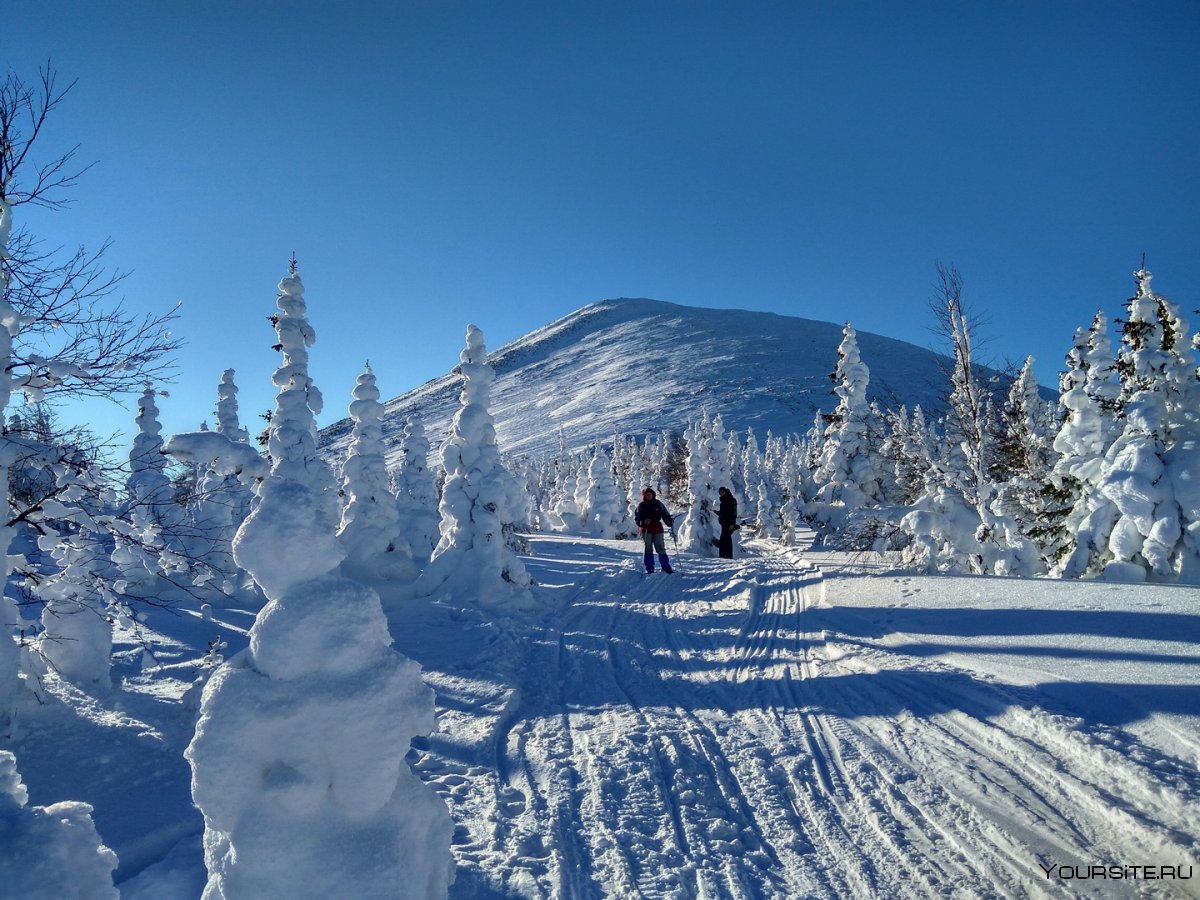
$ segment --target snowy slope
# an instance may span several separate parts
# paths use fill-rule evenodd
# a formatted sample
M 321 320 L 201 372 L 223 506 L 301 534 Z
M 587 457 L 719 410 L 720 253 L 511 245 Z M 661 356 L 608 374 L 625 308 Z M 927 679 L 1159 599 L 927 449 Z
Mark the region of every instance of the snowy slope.
M 1200 879 L 1200 588 L 1012 579 L 923 577 L 838 570 L 829 556 L 756 544 L 736 561 L 678 555 L 676 575 L 639 575 L 633 543 L 542 536 L 525 562 L 536 579 L 536 610 L 497 618 L 457 604 L 415 602 L 393 588 L 385 598 L 397 649 L 420 663 L 437 696 L 438 730 L 416 741 L 407 761 L 445 801 L 455 822 L 456 898 L 730 897 L 757 898 L 1198 897 Z M 0 748 L 14 751 L 33 805 L 77 799 L 92 803 L 98 832 L 121 858 L 117 879 L 124 900 L 196 898 L 204 882 L 199 815 L 189 802 L 189 772 L 182 758 L 194 713 L 178 702 L 211 640 L 222 638 L 230 655 L 246 645 L 247 612 L 149 609 L 136 631 L 118 631 L 113 689 L 84 694 L 52 680 L 44 703 L 29 699 Z M 1121 867 L 1121 879 L 1078 879 L 1078 866 Z
M 802 433 L 812 425 L 815 410 L 830 411 L 836 404 L 829 379 L 842 337 L 842 325 L 759 312 L 695 308 L 645 299 L 617 299 L 591 305 L 495 350 L 490 355 L 496 374 L 491 407 L 502 452 L 521 454 L 557 449 L 560 429 L 571 449 L 620 433 L 641 435 L 681 428 L 705 409 L 722 414 L 726 428 L 739 431 L 753 426 L 761 442 L 769 428 L 777 434 Z M 939 410 L 945 383 L 936 354 L 915 345 L 859 331 L 860 352 L 871 373 L 870 397 L 890 406 L 899 402 Z M 457 407 L 461 379 L 451 373 L 386 403 L 385 431 L 394 441 L 411 415 L 422 420 L 435 451 Z M 323 432 L 324 445 L 343 452 L 349 441 L 349 419 L 329 425 Z

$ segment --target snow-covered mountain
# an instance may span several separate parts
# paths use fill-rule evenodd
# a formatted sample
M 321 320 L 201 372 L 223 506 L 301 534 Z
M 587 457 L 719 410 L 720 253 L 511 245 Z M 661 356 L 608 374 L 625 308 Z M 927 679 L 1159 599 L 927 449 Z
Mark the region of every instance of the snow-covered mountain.
M 491 352 L 490 358 L 496 373 L 491 407 L 502 452 L 533 455 L 557 448 L 561 431 L 568 447 L 577 448 L 619 433 L 641 435 L 681 428 L 704 411 L 721 414 L 726 428 L 740 431 L 752 426 L 761 440 L 769 429 L 777 433 L 802 433 L 811 426 L 816 410 L 831 411 L 835 405 L 829 374 L 835 366 L 843 325 L 747 310 L 698 308 L 645 299 L 615 299 L 592 304 Z M 926 348 L 859 330 L 861 356 L 871 371 L 870 397 L 888 406 L 920 404 L 928 413 L 940 410 L 947 385 L 943 370 L 946 360 Z M 385 404 L 384 434 L 394 442 L 411 416 L 422 422 L 436 449 L 458 407 L 461 379 L 453 371 Z M 325 428 L 322 443 L 332 452 L 344 451 L 350 439 L 351 422 L 347 418 Z

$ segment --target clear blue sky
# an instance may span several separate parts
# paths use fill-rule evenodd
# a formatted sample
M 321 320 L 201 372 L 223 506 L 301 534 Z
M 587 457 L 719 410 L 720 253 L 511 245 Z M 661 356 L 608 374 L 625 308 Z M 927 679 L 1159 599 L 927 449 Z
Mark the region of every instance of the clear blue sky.
M 182 300 L 183 376 L 160 405 L 167 431 L 193 428 L 211 414 L 222 369 L 237 368 L 244 424 L 272 404 L 273 336 L 265 320 L 292 251 L 297 255 L 317 336 L 312 371 L 328 402 L 322 425 L 343 415 L 355 377 L 369 356 L 386 397 L 401 393 L 454 366 L 469 321 L 484 329 L 491 348 L 589 303 L 613 296 L 644 296 L 691 305 L 756 309 L 853 324 L 858 328 L 936 347 L 926 307 L 937 259 L 958 265 L 995 357 L 1037 356 L 1039 381 L 1051 385 L 1074 331 L 1099 308 L 1118 315 L 1144 251 L 1159 290 L 1194 311 L 1200 296 L 1200 2 L 593 2 L 119 2 L 9 3 L 0 33 L 0 63 L 32 79 L 46 59 L 78 86 L 53 121 L 47 142 L 83 143 L 82 158 L 99 161 L 77 191 L 73 209 L 29 220 L 54 243 L 95 245 L 112 237 L 111 264 L 133 271 L 122 291 L 130 309 L 161 311 Z M 97 409 L 93 424 L 122 426 L 133 413 Z

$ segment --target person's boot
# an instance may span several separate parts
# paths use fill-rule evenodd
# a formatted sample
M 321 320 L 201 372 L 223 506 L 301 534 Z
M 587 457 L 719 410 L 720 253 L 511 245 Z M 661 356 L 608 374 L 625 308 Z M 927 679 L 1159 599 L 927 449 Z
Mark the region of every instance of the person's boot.
M 652 552 L 644 552 L 644 564 L 647 574 L 650 574 L 654 572 L 654 558 Z
M 664 573 L 668 574 L 672 574 L 673 570 L 671 566 L 667 554 L 659 554 L 659 562 Z

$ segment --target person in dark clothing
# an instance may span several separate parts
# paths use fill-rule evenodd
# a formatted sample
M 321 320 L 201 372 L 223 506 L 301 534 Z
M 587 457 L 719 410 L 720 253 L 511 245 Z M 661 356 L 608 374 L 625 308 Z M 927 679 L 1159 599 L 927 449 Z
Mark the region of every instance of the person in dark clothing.
M 664 535 L 665 529 L 673 527 L 673 519 L 661 501 L 657 500 L 655 491 L 648 486 L 644 486 L 642 492 L 642 500 L 635 511 L 635 521 L 644 540 L 644 563 L 647 574 L 654 572 L 654 552 L 656 551 L 663 572 L 670 575 L 673 571 L 666 552 Z
M 721 533 L 718 541 L 719 557 L 729 559 L 733 559 L 733 544 L 732 540 L 733 532 L 740 527 L 737 522 L 737 501 L 730 491 L 723 486 L 719 488 L 719 498 L 718 521 L 721 527 Z

